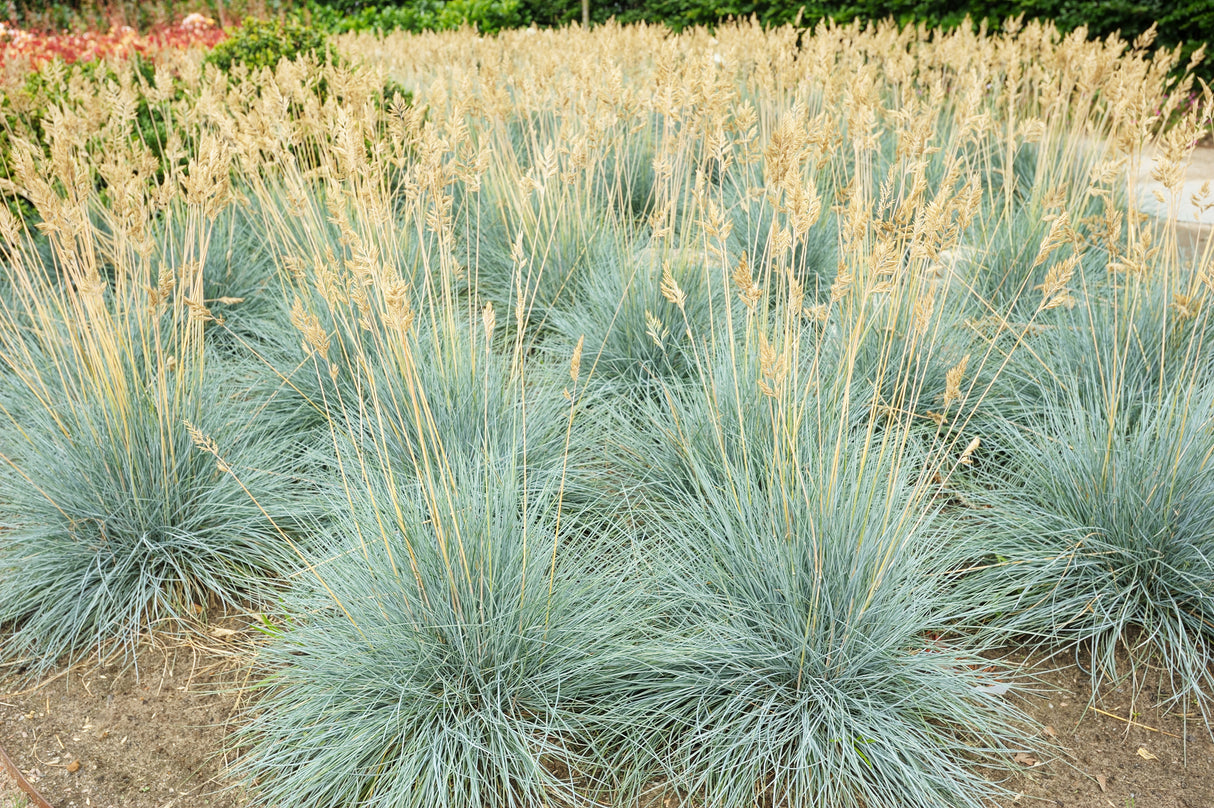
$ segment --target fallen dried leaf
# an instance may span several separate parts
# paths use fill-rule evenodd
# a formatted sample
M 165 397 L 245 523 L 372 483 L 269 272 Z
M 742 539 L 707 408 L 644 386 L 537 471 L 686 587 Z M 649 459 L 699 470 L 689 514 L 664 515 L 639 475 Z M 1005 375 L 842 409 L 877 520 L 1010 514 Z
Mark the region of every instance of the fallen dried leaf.
M 1015 754 L 1013 758 L 1014 761 L 1023 765 L 1030 767 L 1037 766 L 1039 761 L 1035 758 L 1025 753 L 1021 752 Z
M 994 683 L 989 685 L 980 686 L 976 688 L 977 692 L 998 696 L 1005 696 L 1012 688 L 1011 683 Z
M 1141 757 L 1146 760 L 1158 760 L 1157 756 L 1145 749 L 1146 748 L 1138 747 L 1137 754 Z
M 1107 777 L 1102 774 L 1097 774 L 1095 778 L 1102 792 L 1107 792 Z

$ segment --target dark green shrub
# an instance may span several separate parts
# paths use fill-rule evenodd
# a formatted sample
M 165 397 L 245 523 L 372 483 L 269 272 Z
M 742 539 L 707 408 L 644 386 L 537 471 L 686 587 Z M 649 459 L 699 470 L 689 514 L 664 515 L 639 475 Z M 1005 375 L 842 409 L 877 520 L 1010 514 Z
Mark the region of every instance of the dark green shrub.
M 12 95 L 0 95 L 0 112 L 5 124 L 0 130 L 0 178 L 12 179 L 12 145 L 15 137 L 40 145 L 45 156 L 50 155 L 50 141 L 44 124 L 52 107 L 73 107 L 79 103 L 70 90 L 75 77 L 84 77 L 89 84 L 120 83 L 121 79 L 108 62 L 93 59 L 64 66 L 62 62 L 55 62 L 29 74 L 20 90 Z M 171 96 L 165 101 L 153 102 L 141 90 L 137 94 L 130 140 L 142 142 L 157 159 L 155 180 L 160 183 L 171 168 L 166 148 L 174 128 L 188 152 L 192 150 L 193 138 L 172 120 L 170 109 L 185 96 L 185 90 L 179 78 L 173 78 Z M 156 72 L 154 62 L 140 54 L 134 54 L 129 61 L 137 78 L 136 89 L 154 86 Z M 35 215 L 32 205 L 21 196 L 5 195 L 4 202 L 14 213 L 28 219 Z M 106 181 L 98 176 L 94 182 L 105 198 Z
M 476 27 L 480 32 L 492 34 L 506 28 L 520 27 L 530 22 L 530 17 L 524 13 L 520 0 L 419 0 L 403 5 L 361 3 L 350 0 L 323 3 L 313 0 L 304 7 L 309 21 L 318 28 L 337 33 L 368 31 L 386 32 L 396 30 L 418 31 L 427 30 L 452 30 L 467 25 Z
M 260 20 L 249 18 L 226 40 L 215 47 L 207 57 L 206 62 L 228 72 L 235 64 L 243 64 L 251 69 L 274 68 L 283 59 L 295 59 L 302 55 L 312 55 L 324 64 L 336 58 L 321 29 L 293 20 Z

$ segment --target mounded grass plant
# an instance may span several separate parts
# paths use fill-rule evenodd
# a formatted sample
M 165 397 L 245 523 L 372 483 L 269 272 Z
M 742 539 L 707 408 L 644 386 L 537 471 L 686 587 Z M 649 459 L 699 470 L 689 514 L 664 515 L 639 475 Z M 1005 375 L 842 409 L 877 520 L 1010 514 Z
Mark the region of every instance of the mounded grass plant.
M 968 506 L 957 524 L 960 545 L 969 545 L 970 561 L 960 567 L 957 598 L 972 605 L 966 620 L 977 620 L 984 632 L 1074 659 L 1090 677 L 1094 699 L 1128 677 L 1135 697 L 1141 694 L 1143 668 L 1158 665 L 1165 670 L 1162 703 L 1187 711 L 1192 704 L 1210 727 L 1210 635 L 1209 458 L 1211 453 L 1208 279 L 1201 268 L 1210 255 L 1186 256 L 1176 247 L 1172 222 L 1139 222 L 1122 210 L 1126 189 L 1104 176 L 1116 168 L 1092 160 L 1092 196 L 1104 200 L 1065 220 L 1060 209 L 1050 225 L 1064 240 L 1045 235 L 1038 256 L 1051 241 L 1071 246 L 1038 266 L 1069 266 L 1075 291 L 1059 293 L 1049 271 L 1023 302 L 1008 308 L 1020 323 L 1015 341 L 999 348 L 1003 369 L 972 425 L 984 444 L 971 465 L 953 477 Z M 1180 148 L 1162 143 L 1158 174 L 1178 194 L 1181 174 L 1175 172 L 1194 144 L 1187 139 Z M 1187 138 L 1201 127 L 1192 117 L 1168 137 Z
M 1209 358 L 1214 321 L 1204 303 L 1206 298 L 1199 281 L 1186 271 L 1187 278 L 1169 283 L 1144 283 L 1139 279 L 1095 282 L 1083 291 L 1074 306 L 1050 312 L 1008 365 L 1006 377 L 999 382 L 997 393 L 1002 400 L 998 411 L 1008 418 L 1031 423 L 1067 396 L 1093 413 L 1105 411 L 1122 424 L 1133 424 L 1142 409 L 1171 390 L 1206 386 L 1214 377 L 1214 367 Z
M 314 404 L 327 440 L 326 517 L 306 539 L 313 552 L 278 614 L 282 629 L 265 650 L 267 688 L 242 736 L 251 746 L 239 769 L 260 799 L 272 804 L 304 802 L 315 805 L 528 805 L 587 802 L 614 779 L 600 725 L 623 696 L 635 646 L 645 641 L 648 620 L 628 558 L 614 558 L 601 548 L 620 545 L 619 528 L 588 507 L 596 493 L 579 481 L 587 447 L 602 441 L 602 424 L 581 422 L 580 345 L 556 367 L 533 358 L 524 323 L 528 302 L 513 299 L 496 306 L 457 284 L 426 277 L 405 279 L 386 261 L 336 267 L 358 284 L 333 283 L 333 267 L 291 274 L 297 298 L 291 317 L 307 357 L 300 372 L 315 376 Z M 392 220 L 373 235 L 376 191 L 360 196 L 342 191 L 346 241 L 370 238 L 406 242 L 411 221 Z M 451 254 L 423 250 L 423 260 L 447 270 Z
M 729 302 L 724 296 L 725 281 L 706 277 L 711 270 L 694 252 L 664 251 L 660 243 L 620 255 L 587 276 L 568 305 L 555 310 L 549 317 L 551 330 L 560 337 L 551 341 L 556 355 L 568 355 L 581 340 L 590 383 L 630 399 L 657 393 L 664 384 L 681 384 L 700 376 L 698 350 Z M 662 292 L 673 281 L 684 297 L 681 305 Z
M 5 662 L 20 662 L 32 675 L 43 673 L 62 660 L 75 661 L 95 651 L 129 650 L 143 633 L 165 624 L 192 625 L 207 610 L 244 608 L 267 600 L 299 561 L 280 528 L 292 528 L 309 512 L 304 481 L 276 473 L 285 436 L 261 423 L 241 422 L 239 399 L 220 390 L 213 375 L 184 401 L 162 402 L 138 388 L 144 380 L 132 372 L 126 397 L 119 400 L 79 400 L 61 390 L 54 401 L 38 401 L 30 388 L 16 387 L 21 421 L 7 424 L 0 481 L 0 516 L 4 530 L 0 548 L 0 621 L 10 632 L 3 647 Z M 243 485 L 217 470 L 213 458 L 195 448 L 187 423 L 231 449 L 227 462 L 241 470 Z M 251 493 L 274 510 L 266 512 L 249 498 Z
M 62 283 L 39 262 L 9 265 L 22 293 L 0 322 L 0 360 L 8 376 L 0 451 L 0 622 L 10 634 L 4 645 L 4 662 L 22 664 L 31 676 L 43 673 L 65 657 L 71 663 L 89 654 L 132 648 L 140 636 L 160 624 L 189 625 L 210 608 L 237 609 L 266 600 L 298 560 L 290 538 L 284 533 L 308 518 L 307 483 L 283 471 L 287 436 L 276 422 L 255 419 L 256 406 L 234 382 L 243 374 L 206 347 L 204 330 L 211 316 L 197 298 L 203 279 L 185 253 L 168 249 L 155 256 L 157 286 L 146 286 L 134 274 L 140 269 L 97 240 L 94 267 L 67 260 L 60 243 L 56 258 L 70 270 Z M 229 450 L 228 464 L 242 471 L 243 484 L 216 468 L 215 460 L 194 445 L 217 442 Z M 109 264 L 115 273 L 104 280 L 95 266 Z
M 602 727 L 629 690 L 636 648 L 649 639 L 652 616 L 628 557 L 613 557 L 601 548 L 619 545 L 619 527 L 576 504 L 570 458 L 594 426 L 573 425 L 576 407 L 572 394 L 554 420 L 541 399 L 532 400 L 504 358 L 489 353 L 490 327 L 480 333 L 464 328 L 434 339 L 406 337 L 394 364 L 376 363 L 384 354 L 366 353 L 357 385 L 366 387 L 357 409 L 336 404 L 328 411 L 336 463 L 326 499 L 330 516 L 307 541 L 316 552 L 282 603 L 281 628 L 264 651 L 267 690 L 240 737 L 251 746 L 239 767 L 256 794 L 269 804 L 427 806 L 587 804 L 616 778 Z M 558 440 L 556 453 L 544 446 L 550 437 Z
M 524 501 L 525 480 L 510 458 L 488 458 L 426 483 L 435 489 L 422 498 L 385 490 L 396 482 L 380 475 L 350 499 L 334 497 L 335 518 L 323 556 L 283 601 L 287 622 L 262 652 L 270 674 L 256 713 L 240 736 L 251 748 L 241 765 L 259 799 L 269 804 L 427 806 L 585 804 L 611 780 L 610 756 L 597 729 L 625 691 L 633 646 L 643 637 L 644 621 L 633 587 L 614 568 L 593 569 L 565 556 L 553 498 Z
M 1165 703 L 1187 708 L 1192 700 L 1209 726 L 1211 717 L 1214 581 L 1214 406 L 1208 382 L 1201 387 L 1171 386 L 1161 400 L 1146 392 L 1127 404 L 1136 410 L 1133 415 L 1073 395 L 1054 398 L 1031 425 L 1006 422 L 989 439 L 1007 459 L 979 476 L 980 488 L 971 495 L 981 508 L 968 517 L 973 545 L 981 549 L 984 568 L 961 580 L 961 590 L 988 618 L 990 631 L 1030 642 L 1044 649 L 1074 654 L 1097 688 L 1122 681 L 1128 672 L 1118 662 L 1118 651 L 1126 650 L 1137 693 L 1141 668 L 1158 664 L 1165 672 Z
M 660 576 L 672 603 L 688 604 L 659 676 L 632 710 L 635 730 L 656 755 L 669 787 L 704 805 L 821 804 L 836 806 L 978 806 L 1000 791 L 984 768 L 1006 770 L 1010 752 L 1029 744 L 1025 719 L 1005 696 L 1017 677 L 1006 665 L 980 655 L 983 647 L 960 638 L 944 639 L 955 598 L 942 575 L 953 556 L 933 494 L 928 458 L 912 449 L 901 430 L 875 431 L 861 404 L 851 413 L 840 386 L 831 387 L 835 365 L 817 378 L 812 362 L 790 372 L 782 393 L 762 393 L 758 357 L 724 355 L 715 374 L 719 383 L 672 392 L 665 408 L 653 407 L 652 442 L 634 453 L 647 481 L 643 509 L 651 514 L 650 529 L 675 558 L 673 575 Z
M 577 216 L 564 215 L 561 204 L 540 196 L 536 199 L 511 199 L 503 205 L 480 214 L 476 231 L 469 234 L 471 258 L 470 283 L 478 299 L 490 304 L 503 313 L 516 311 L 520 306 L 524 314 L 524 328 L 531 339 L 550 331 L 550 319 L 555 310 L 568 307 L 579 295 L 581 286 L 622 258 L 628 249 L 624 234 L 610 224 L 610 218 L 602 211 L 585 212 Z M 502 319 L 507 328 L 515 328 L 514 317 Z M 550 170 L 556 172 L 555 162 Z

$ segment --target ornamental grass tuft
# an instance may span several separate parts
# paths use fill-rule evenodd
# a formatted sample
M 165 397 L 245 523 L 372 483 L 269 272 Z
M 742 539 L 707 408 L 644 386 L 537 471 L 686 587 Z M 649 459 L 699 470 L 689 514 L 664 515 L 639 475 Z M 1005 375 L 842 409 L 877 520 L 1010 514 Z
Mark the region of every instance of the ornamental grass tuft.
M 964 597 L 980 604 L 990 630 L 1073 656 L 1090 675 L 1095 691 L 1132 675 L 1136 694 L 1145 665 L 1160 665 L 1165 672 L 1165 704 L 1187 707 L 1193 701 L 1209 727 L 1214 711 L 1214 628 L 1214 416 L 1212 391 L 1208 384 L 1200 390 L 1172 389 L 1161 399 L 1137 400 L 1133 419 L 1095 406 L 1073 395 L 1053 401 L 1033 428 L 1007 423 L 990 438 L 1006 458 L 979 477 L 983 488 L 973 497 L 983 508 L 971 515 L 973 542 L 985 551 L 983 569 L 960 582 Z M 1123 648 L 1128 654 L 1129 671 L 1117 661 Z

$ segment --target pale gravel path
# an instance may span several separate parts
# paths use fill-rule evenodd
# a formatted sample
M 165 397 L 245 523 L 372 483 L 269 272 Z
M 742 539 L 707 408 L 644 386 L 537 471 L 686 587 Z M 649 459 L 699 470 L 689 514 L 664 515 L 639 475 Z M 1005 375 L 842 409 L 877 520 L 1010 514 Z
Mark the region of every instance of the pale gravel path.
M 1193 197 L 1200 193 L 1203 184 L 1209 183 L 1210 193 L 1204 200 L 1205 204 L 1214 203 L 1214 146 L 1202 145 L 1195 149 L 1186 170 L 1184 183 L 1176 201 L 1176 225 L 1177 243 L 1184 254 L 1204 260 L 1211 260 L 1211 237 L 1214 233 L 1214 206 L 1201 213 Z M 1152 180 L 1150 175 L 1155 162 L 1148 151 L 1140 164 L 1136 179 L 1138 204 L 1141 211 L 1161 220 L 1168 216 L 1168 194 L 1160 185 Z M 1156 196 L 1156 190 L 1162 194 L 1165 201 L 1161 202 Z
M 1194 203 L 1192 197 L 1200 192 L 1203 183 L 1210 182 L 1210 193 L 1205 202 L 1214 204 L 1214 146 L 1201 146 L 1194 150 L 1186 172 L 1184 185 L 1179 195 L 1177 210 L 1177 220 L 1180 224 L 1209 226 L 1214 223 L 1214 207 L 1202 214 Z M 1168 194 L 1149 177 L 1155 161 L 1149 155 L 1145 155 L 1139 170 L 1139 203 L 1143 211 L 1158 217 L 1166 217 L 1168 210 L 1167 203 L 1160 203 L 1154 194 L 1155 189 L 1163 192 L 1166 200 Z
M 26 808 L 29 804 L 28 798 L 16 785 L 14 781 L 7 773 L 0 769 L 0 808 Z

